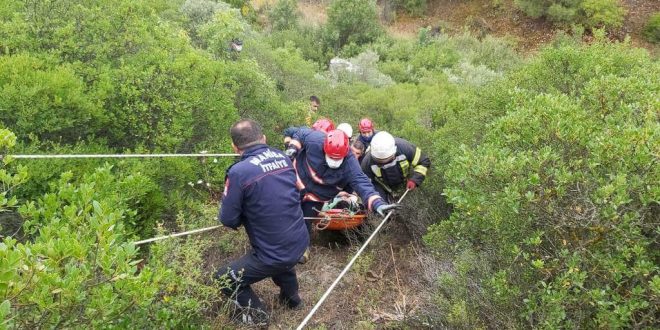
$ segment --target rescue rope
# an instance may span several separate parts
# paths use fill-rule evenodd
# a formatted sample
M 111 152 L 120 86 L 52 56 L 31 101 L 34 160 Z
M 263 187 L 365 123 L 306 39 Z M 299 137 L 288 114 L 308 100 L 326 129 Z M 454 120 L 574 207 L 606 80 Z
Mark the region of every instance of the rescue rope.
M 216 225 L 214 226 L 197 229 L 184 232 L 167 235 L 152 238 L 134 242 L 131 244 L 139 245 L 170 238 L 178 237 L 183 236 L 200 233 L 207 231 L 213 230 L 223 226 L 224 225 Z M 304 217 L 305 220 L 324 220 L 329 219 L 326 217 Z
M 199 233 L 216 229 L 222 227 L 222 225 L 218 225 L 214 226 L 198 229 L 188 231 L 184 232 L 178 233 L 162 236 L 152 238 L 134 242 L 132 244 L 137 245 L 135 246 L 148 243 L 165 239 L 170 238 L 178 237 L 187 235 Z
M 387 221 L 391 215 L 393 211 L 389 211 L 386 216 L 357 252 L 345 267 L 335 280 L 308 314 L 305 318 L 295 330 L 302 330 L 312 317 L 318 309 L 323 303 L 334 289 L 335 287 L 352 266 L 353 264 L 365 249 L 370 242 L 375 236 L 382 227 Z M 401 203 L 401 202 L 410 190 L 406 190 L 405 192 L 397 202 L 397 203 Z
M 161 158 L 184 157 L 231 157 L 238 156 L 238 154 L 230 153 L 218 153 L 214 154 L 208 153 L 196 153 L 192 154 L 55 154 L 51 155 L 39 154 L 9 155 L 0 155 L 0 161 L 5 157 L 10 157 L 16 159 L 42 159 L 87 158 Z

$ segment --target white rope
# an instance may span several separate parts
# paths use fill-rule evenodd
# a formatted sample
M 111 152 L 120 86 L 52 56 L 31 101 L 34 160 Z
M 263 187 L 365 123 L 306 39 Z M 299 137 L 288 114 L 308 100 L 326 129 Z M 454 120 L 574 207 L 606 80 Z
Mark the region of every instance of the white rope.
M 391 215 L 393 211 L 390 211 L 371 235 L 365 242 L 349 262 L 335 280 L 308 314 L 305 318 L 296 329 L 298 330 L 302 330 L 312 317 L 318 309 L 323 303 L 334 289 L 335 287 L 352 266 L 357 259 L 386 222 Z M 401 202 L 410 190 L 406 190 L 397 203 Z
M 48 159 L 71 158 L 161 158 L 184 157 L 231 157 L 238 156 L 238 154 L 228 153 L 219 153 L 215 154 L 205 153 L 197 153 L 195 154 L 64 154 L 46 155 L 42 154 L 10 155 L 0 155 L 0 159 L 7 157 L 11 157 L 15 159 Z
M 144 240 L 133 242 L 134 245 L 139 245 L 156 241 L 165 239 L 170 238 L 178 237 L 188 235 L 199 233 L 216 229 L 222 227 L 222 225 L 215 225 L 217 226 L 212 226 L 210 227 L 193 230 L 179 233 L 157 237 L 152 238 Z
M 131 244 L 138 245 L 149 243 L 160 240 L 188 235 L 199 233 L 216 229 L 223 226 L 221 225 L 213 226 L 194 230 L 178 233 L 162 236 L 152 238 L 134 242 Z M 327 218 L 321 217 L 304 217 L 304 219 L 309 220 L 322 220 Z

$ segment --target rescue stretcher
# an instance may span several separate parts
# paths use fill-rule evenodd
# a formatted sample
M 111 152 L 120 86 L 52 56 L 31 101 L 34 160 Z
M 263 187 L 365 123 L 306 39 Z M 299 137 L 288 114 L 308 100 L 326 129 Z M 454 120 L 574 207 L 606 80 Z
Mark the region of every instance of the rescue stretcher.
M 342 196 L 338 195 L 332 202 L 325 203 L 323 207 L 319 212 L 317 217 L 312 220 L 315 228 L 318 230 L 326 230 L 337 231 L 354 229 L 363 224 L 367 217 L 367 212 L 363 205 L 362 205 L 355 199 L 346 198 L 346 195 Z

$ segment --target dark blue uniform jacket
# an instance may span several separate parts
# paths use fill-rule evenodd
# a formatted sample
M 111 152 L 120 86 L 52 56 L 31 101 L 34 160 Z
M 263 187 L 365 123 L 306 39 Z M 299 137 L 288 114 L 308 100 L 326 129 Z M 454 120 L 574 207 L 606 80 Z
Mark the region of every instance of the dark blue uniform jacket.
M 294 164 L 299 180 L 298 185 L 303 201 L 312 201 L 325 202 L 331 200 L 341 191 L 356 191 L 370 210 L 382 205 L 383 201 L 375 190 L 371 181 L 362 171 L 360 165 L 354 155 L 350 151 L 339 168 L 333 169 L 327 165 L 323 149 L 326 133 L 309 129 L 301 129 L 294 133 L 293 139 L 299 141 L 302 147 L 294 160 Z
M 299 192 L 296 187 L 296 175 L 291 162 L 280 150 L 261 144 L 246 149 L 242 155 L 241 160 L 230 167 L 227 172 L 223 197 L 219 216 L 223 225 L 235 229 L 242 225 L 244 226 L 255 254 L 260 261 L 272 265 L 295 265 L 309 244 L 309 235 L 304 222 L 300 202 Z

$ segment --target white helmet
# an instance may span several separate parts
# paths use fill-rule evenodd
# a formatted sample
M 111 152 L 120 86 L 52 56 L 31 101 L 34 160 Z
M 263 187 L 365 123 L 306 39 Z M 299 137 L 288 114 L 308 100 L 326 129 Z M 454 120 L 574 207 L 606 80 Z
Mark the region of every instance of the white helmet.
M 349 138 L 351 138 L 353 133 L 353 130 L 351 125 L 347 123 L 342 123 L 338 125 L 336 129 L 343 131 Z
M 382 131 L 375 134 L 370 144 L 371 156 L 376 159 L 380 160 L 384 160 L 389 158 L 395 155 L 397 149 L 394 137 L 386 131 Z

